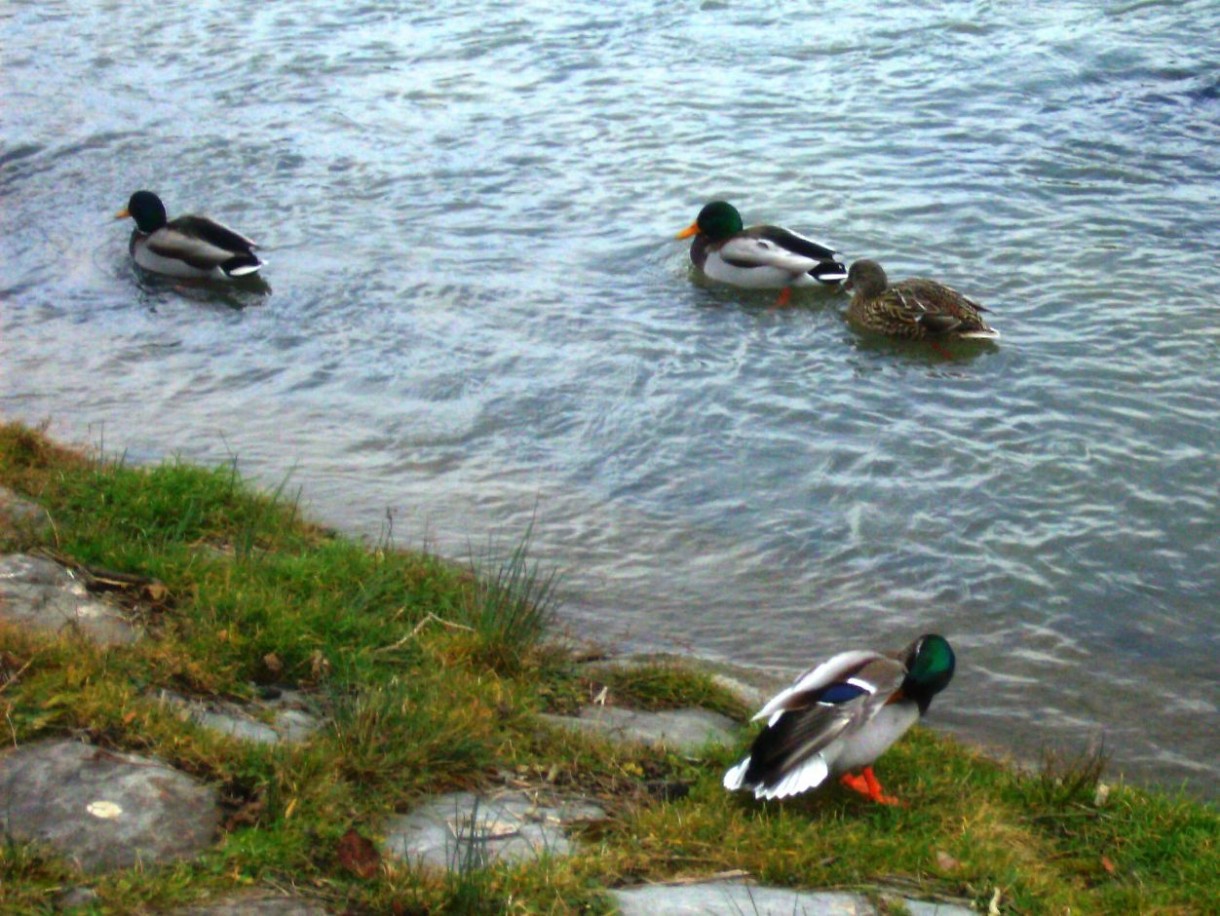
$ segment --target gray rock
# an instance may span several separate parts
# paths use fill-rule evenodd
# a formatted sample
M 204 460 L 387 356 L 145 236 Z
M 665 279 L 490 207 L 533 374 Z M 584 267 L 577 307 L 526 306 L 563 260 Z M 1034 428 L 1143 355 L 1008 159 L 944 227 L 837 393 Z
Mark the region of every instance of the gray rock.
M 160 690 L 157 695 L 159 702 L 180 707 L 183 716 L 200 725 L 240 739 L 269 745 L 283 741 L 291 743 L 301 742 L 320 727 L 318 719 L 304 709 L 307 703 L 301 693 L 283 689 L 275 699 L 254 701 L 247 706 L 232 702 L 218 700 L 205 702 L 184 697 L 167 690 Z M 255 714 L 263 712 L 270 716 L 271 722 L 261 721 Z
M 711 679 L 717 686 L 734 696 L 752 711 L 760 709 L 777 693 L 786 685 L 775 679 L 766 681 L 770 686 L 765 688 L 724 673 L 712 674 Z
M 971 907 L 949 903 L 920 901 L 902 897 L 901 902 L 906 908 L 910 916 L 972 916 L 977 912 Z
M 227 897 L 205 904 L 198 904 L 168 911 L 169 916 L 327 916 L 328 911 L 318 903 L 299 896 L 288 896 L 257 891 Z
M 610 891 L 622 916 L 654 916 L 661 913 L 682 916 L 733 914 L 757 914 L 761 916 L 878 916 L 878 909 L 863 895 L 843 892 L 807 891 L 751 885 L 738 881 L 710 881 L 688 885 L 654 885 Z M 915 916 L 970 916 L 975 912 L 967 907 L 897 898 Z
M 70 910 L 83 907 L 90 906 L 97 901 L 99 895 L 91 888 L 83 886 L 77 886 L 68 889 L 56 897 L 55 902 L 56 910 Z
M 732 719 L 718 713 L 698 708 L 653 712 L 606 706 L 587 706 L 580 709 L 579 718 L 546 714 L 539 717 L 548 724 L 572 729 L 600 733 L 619 741 L 631 741 L 665 746 L 683 753 L 690 753 L 705 747 L 710 743 L 726 746 L 735 742 L 736 726 Z
M 35 537 L 41 536 L 50 530 L 50 518 L 45 509 L 36 503 L 17 494 L 8 488 L 0 487 L 0 535 L 11 534 L 18 534 Z
M 723 916 L 727 914 L 749 914 L 753 916 L 876 916 L 878 910 L 862 895 L 840 892 L 800 891 L 782 888 L 756 886 L 740 882 L 716 881 L 687 885 L 653 885 L 610 892 L 623 916 L 654 916 L 661 913 L 677 916 Z
M 722 660 L 669 653 L 642 653 L 607 659 L 599 659 L 588 663 L 588 670 L 595 673 L 600 671 L 623 670 L 659 665 L 674 665 L 706 674 L 720 687 L 735 697 L 752 711 L 762 707 L 771 697 L 791 683 L 794 674 L 776 670 L 745 666 Z
M 511 791 L 491 798 L 477 796 L 472 793 L 457 793 L 434 798 L 410 814 L 392 817 L 386 826 L 385 853 L 412 865 L 459 871 L 482 867 L 496 861 L 516 861 L 548 855 L 567 855 L 572 848 L 563 828 L 574 822 L 604 818 L 604 812 L 595 805 L 581 801 L 561 801 L 551 804 L 538 804 L 522 792 Z
M 62 566 L 46 558 L 24 554 L 14 554 L 0 557 L 0 616 L 10 622 L 37 630 L 56 632 L 71 629 L 93 642 L 103 645 L 130 644 L 138 638 L 138 632 L 115 607 L 89 594 L 84 585 Z
M 154 759 L 113 752 L 66 739 L 27 745 L 0 757 L 0 826 L 5 836 L 16 840 L 46 842 L 89 873 L 133 866 L 137 862 L 149 865 L 190 857 L 211 844 L 219 818 L 214 790 Z

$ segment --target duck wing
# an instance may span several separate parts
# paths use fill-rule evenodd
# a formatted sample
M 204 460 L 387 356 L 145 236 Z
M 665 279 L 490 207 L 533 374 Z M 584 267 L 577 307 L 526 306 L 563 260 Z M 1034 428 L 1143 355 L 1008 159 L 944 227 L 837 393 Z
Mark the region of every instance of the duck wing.
M 913 278 L 891 286 L 886 292 L 885 297 L 894 314 L 911 323 L 919 323 L 932 335 L 969 332 L 993 332 L 984 321 L 980 314 L 988 309 L 954 289 L 936 281 L 918 278 Z
M 251 250 L 258 246 L 249 238 L 210 218 L 198 216 L 183 216 L 172 221 L 149 236 L 147 246 L 152 252 L 163 257 L 176 259 L 202 270 L 220 267 L 227 271 L 237 264 L 258 266 L 260 262 Z
M 782 227 L 766 225 L 746 229 L 747 233 L 774 243 L 792 253 L 818 261 L 837 261 L 838 255 L 835 250 L 797 233 Z
M 747 232 L 728 239 L 719 249 L 720 258 L 732 266 L 744 269 L 766 267 L 777 268 L 797 276 L 812 270 L 823 262 L 786 248 L 773 240 L 752 235 Z
M 749 755 L 725 774 L 724 785 L 728 789 L 753 788 L 757 797 L 768 798 L 785 797 L 820 784 L 830 773 L 830 764 L 821 753 L 840 737 L 864 727 L 886 704 L 900 688 L 907 672 L 902 662 L 879 652 L 843 652 L 803 675 L 764 706 L 754 719 L 767 718 L 767 724 L 752 746 Z
M 259 247 L 252 239 L 209 217 L 203 216 L 185 215 L 167 223 L 167 228 L 175 230 L 183 234 L 233 252 L 246 251 Z

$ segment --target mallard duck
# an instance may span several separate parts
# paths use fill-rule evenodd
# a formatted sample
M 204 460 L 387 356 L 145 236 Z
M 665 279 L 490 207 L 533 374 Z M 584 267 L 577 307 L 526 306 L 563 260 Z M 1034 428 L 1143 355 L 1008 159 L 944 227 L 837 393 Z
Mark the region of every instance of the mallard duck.
M 182 278 L 236 278 L 256 273 L 265 264 L 253 251 L 257 246 L 253 240 L 205 216 L 183 215 L 169 222 L 164 205 L 157 195 L 147 190 L 140 190 L 131 195 L 127 207 L 117 213 L 115 219 L 132 218 L 137 222 L 129 243 L 131 255 L 140 267 L 156 273 Z
M 793 684 L 770 700 L 754 718 L 767 720 L 746 757 L 726 772 L 723 783 L 726 790 L 751 789 L 757 799 L 785 798 L 816 787 L 834 774 L 844 785 L 881 804 L 897 804 L 897 799 L 884 795 L 871 764 L 925 714 L 934 696 L 950 683 L 955 670 L 955 655 L 947 640 L 936 634 L 924 634 L 900 652 L 850 651 L 841 653 L 801 675 Z
M 865 259 L 852 263 L 845 288 L 854 291 L 847 312 L 848 320 L 861 329 L 906 339 L 959 338 L 994 339 L 1001 335 L 984 321 L 980 314 L 988 309 L 947 286 L 931 279 L 913 278 L 890 284 L 883 268 L 876 261 Z
M 755 289 L 782 289 L 781 301 L 786 301 L 791 287 L 803 287 L 821 284 L 836 286 L 846 277 L 845 265 L 838 260 L 834 250 L 784 228 L 766 225 L 744 228 L 740 213 L 726 201 L 715 201 L 704 206 L 693 223 L 675 236 L 680 239 L 695 236 L 690 251 L 691 262 L 710 279 L 741 287 Z

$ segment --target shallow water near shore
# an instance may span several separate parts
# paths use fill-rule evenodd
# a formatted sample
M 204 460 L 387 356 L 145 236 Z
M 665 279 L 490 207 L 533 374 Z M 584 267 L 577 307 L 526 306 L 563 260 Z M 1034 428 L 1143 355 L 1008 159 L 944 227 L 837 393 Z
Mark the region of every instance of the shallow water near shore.
M 246 7 L 133 3 L 109 7 L 73 2 L 5 5 L 0 168 L 0 412 L 135 459 L 231 460 L 261 484 L 299 486 L 309 513 L 348 530 L 461 557 L 532 530 L 532 555 L 564 571 L 564 618 L 577 631 L 636 648 L 689 652 L 793 672 L 844 647 L 898 647 L 925 630 L 944 632 L 958 649 L 958 677 L 932 707 L 930 722 L 1031 758 L 1044 743 L 1080 747 L 1103 736 L 1119 770 L 1214 796 L 1220 768 L 1219 434 L 1220 8 L 1211 3 L 1064 4 L 1015 10 L 974 1 L 929 7 L 599 4 L 451 4 L 433 13 L 394 3 Z M 930 273 L 988 304 L 1002 340 L 950 352 L 860 339 L 842 323 L 843 296 L 799 291 L 793 307 L 697 281 L 674 234 L 713 197 L 732 199 L 750 222 L 778 222 L 885 265 L 893 277 Z M 126 256 L 130 223 L 108 219 L 137 187 L 157 189 L 171 212 L 206 211 L 265 243 L 267 289 L 190 287 L 138 275 Z

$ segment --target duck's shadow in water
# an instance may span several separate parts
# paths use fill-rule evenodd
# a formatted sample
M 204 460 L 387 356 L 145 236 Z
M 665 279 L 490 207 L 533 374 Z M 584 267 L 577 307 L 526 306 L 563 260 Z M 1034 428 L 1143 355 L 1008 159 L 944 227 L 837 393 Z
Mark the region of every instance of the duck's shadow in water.
M 931 339 L 915 340 L 898 339 L 849 329 L 855 351 L 872 362 L 888 357 L 895 357 L 916 365 L 921 364 L 936 368 L 943 367 L 947 364 L 965 365 L 986 355 L 998 353 L 1000 349 L 999 343 L 992 339 L 968 339 L 954 338 L 935 340 Z
M 819 311 L 842 302 L 842 292 L 833 287 L 814 287 L 792 288 L 787 302 L 781 302 L 781 289 L 745 289 L 711 281 L 699 276 L 693 269 L 689 271 L 691 284 L 698 292 L 696 308 L 737 308 L 749 313 L 798 313 L 804 311 Z
M 258 274 L 225 280 L 197 279 L 183 279 L 163 276 L 146 271 L 134 264 L 132 268 L 141 297 L 152 311 L 171 296 L 178 299 L 185 299 L 200 305 L 237 311 L 250 307 L 264 304 L 272 291 L 270 284 Z

